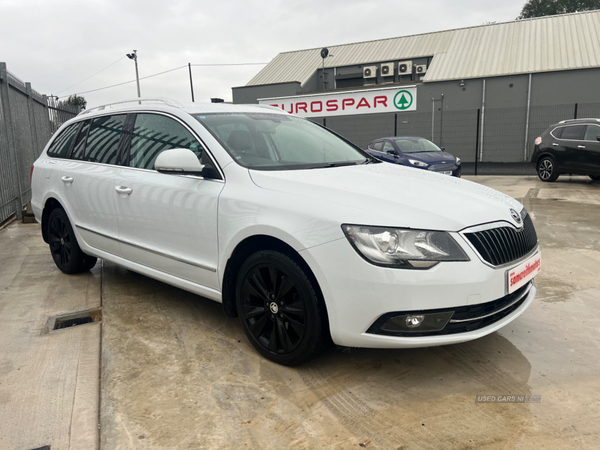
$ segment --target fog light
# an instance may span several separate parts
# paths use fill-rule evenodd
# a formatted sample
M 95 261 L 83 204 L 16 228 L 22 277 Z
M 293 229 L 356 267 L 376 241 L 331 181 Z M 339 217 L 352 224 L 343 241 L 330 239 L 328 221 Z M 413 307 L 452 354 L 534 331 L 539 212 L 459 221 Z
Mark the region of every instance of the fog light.
M 407 315 L 405 320 L 406 322 L 406 326 L 409 328 L 414 328 L 419 327 L 422 323 L 424 321 L 425 317 L 424 315 Z
M 453 311 L 447 311 L 445 312 L 414 314 L 401 314 L 389 318 L 386 322 L 381 325 L 380 330 L 391 334 L 398 334 L 414 332 L 433 332 L 442 330 L 451 318 L 454 313 Z

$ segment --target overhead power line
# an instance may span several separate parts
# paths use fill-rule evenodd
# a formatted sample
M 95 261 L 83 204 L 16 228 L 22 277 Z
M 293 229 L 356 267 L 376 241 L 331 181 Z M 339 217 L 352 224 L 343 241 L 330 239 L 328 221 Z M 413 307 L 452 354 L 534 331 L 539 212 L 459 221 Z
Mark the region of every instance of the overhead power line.
M 59 94 L 72 88 L 92 78 L 100 73 L 116 64 L 126 57 L 127 56 L 123 56 L 123 57 L 118 59 L 118 60 L 106 67 L 87 78 L 69 87 L 58 92 L 56 93 Z
M 265 65 L 269 63 L 236 63 L 228 64 L 226 63 L 222 64 L 216 63 L 218 64 L 191 64 L 191 66 L 200 66 L 204 67 L 211 66 L 233 66 L 252 65 Z
M 76 93 L 76 95 L 81 95 L 89 93 L 112 88 L 136 82 L 136 80 L 131 80 L 125 82 L 119 83 L 112 85 L 81 92 Z M 231 66 L 254 65 L 265 65 L 269 63 L 232 63 L 230 64 L 191 64 L 191 66 L 207 67 L 210 66 Z M 143 77 L 140 77 L 140 80 L 151 78 L 157 76 L 178 70 L 188 67 L 187 63 L 186 65 L 178 67 Z M 57 98 L 62 98 L 69 97 L 67 95 Z M 117 63 L 115 62 L 113 65 Z
M 136 82 L 136 80 L 132 80 L 124 82 L 104 87 L 86 91 L 77 93 L 77 95 L 80 95 L 98 91 L 107 89 L 127 84 Z M 189 66 L 185 65 L 165 71 L 147 76 L 143 77 L 140 77 L 140 80 L 151 78 L 160 75 L 179 70 Z M 68 96 L 58 97 L 63 98 Z

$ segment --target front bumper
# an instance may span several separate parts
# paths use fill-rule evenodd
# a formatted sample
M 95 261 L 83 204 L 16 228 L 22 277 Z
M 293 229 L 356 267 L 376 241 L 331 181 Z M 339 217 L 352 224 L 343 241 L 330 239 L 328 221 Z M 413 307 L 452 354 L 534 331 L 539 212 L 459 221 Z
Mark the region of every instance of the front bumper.
M 353 347 L 384 348 L 404 348 L 434 346 L 463 342 L 482 337 L 503 327 L 519 316 L 532 302 L 536 294 L 536 288 L 531 286 L 521 301 L 505 315 L 496 317 L 494 321 L 485 323 L 478 329 L 466 328 L 455 333 L 444 334 L 401 336 L 374 333 L 372 327 L 387 314 L 398 312 L 419 312 L 435 310 L 446 310 L 496 301 L 506 296 L 506 272 L 522 261 L 516 261 L 509 266 L 495 268 L 485 265 L 459 234 L 451 233 L 471 260 L 466 262 L 443 262 L 428 270 L 410 270 L 383 268 L 372 265 L 360 257 L 345 238 L 300 252 L 315 274 L 326 303 L 332 339 L 338 345 Z

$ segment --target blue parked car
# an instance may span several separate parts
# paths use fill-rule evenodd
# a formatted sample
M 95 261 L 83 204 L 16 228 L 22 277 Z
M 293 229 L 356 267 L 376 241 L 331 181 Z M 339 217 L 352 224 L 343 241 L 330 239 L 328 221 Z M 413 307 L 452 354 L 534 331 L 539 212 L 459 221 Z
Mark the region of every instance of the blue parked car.
M 454 156 L 427 139 L 420 137 L 414 137 L 405 136 L 401 137 L 388 137 L 378 139 L 370 143 L 366 151 L 372 156 L 383 161 L 437 172 L 458 177 L 461 177 L 461 163 L 460 158 Z

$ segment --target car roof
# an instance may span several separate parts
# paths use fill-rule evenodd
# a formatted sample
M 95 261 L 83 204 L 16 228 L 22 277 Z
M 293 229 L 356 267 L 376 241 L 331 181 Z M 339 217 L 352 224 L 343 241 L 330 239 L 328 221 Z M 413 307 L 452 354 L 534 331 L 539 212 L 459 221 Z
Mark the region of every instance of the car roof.
M 406 140 L 421 139 L 425 139 L 427 138 L 416 136 L 392 136 L 390 137 L 385 137 L 379 138 L 373 141 L 373 142 L 382 140 L 386 139 L 393 140 Z
M 582 118 L 580 119 L 570 119 L 561 121 L 553 125 L 554 126 L 564 125 L 569 124 L 587 124 L 591 123 L 596 124 L 600 124 L 600 119 L 596 118 Z

